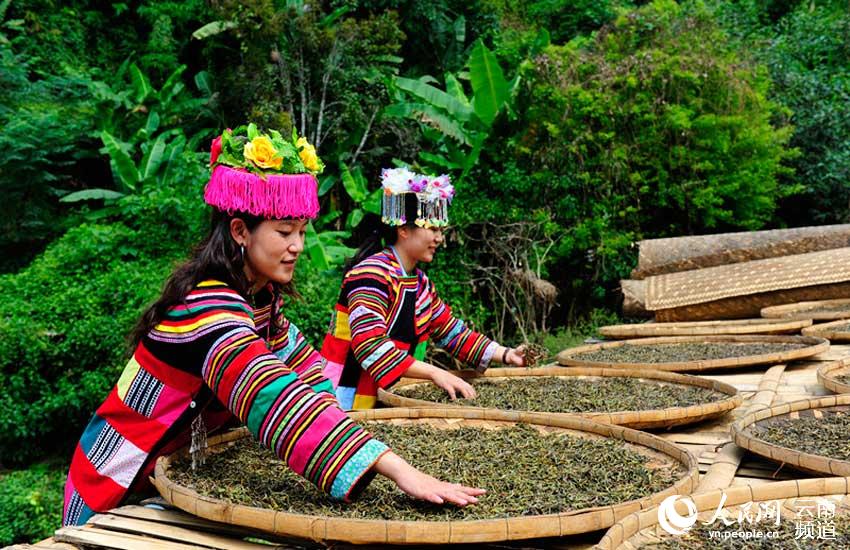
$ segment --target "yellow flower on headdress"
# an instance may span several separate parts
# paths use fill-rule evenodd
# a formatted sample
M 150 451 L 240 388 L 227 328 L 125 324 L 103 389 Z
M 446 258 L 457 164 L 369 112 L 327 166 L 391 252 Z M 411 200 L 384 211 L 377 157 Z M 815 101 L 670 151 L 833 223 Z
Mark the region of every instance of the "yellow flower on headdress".
M 296 145 L 300 149 L 299 154 L 301 160 L 305 167 L 312 172 L 316 172 L 319 170 L 318 157 L 314 146 L 308 143 L 307 138 L 302 137 L 297 140 Z
M 279 156 L 270 139 L 264 136 L 259 136 L 245 144 L 243 153 L 245 158 L 261 168 L 265 168 L 280 169 L 283 161 L 283 157 Z

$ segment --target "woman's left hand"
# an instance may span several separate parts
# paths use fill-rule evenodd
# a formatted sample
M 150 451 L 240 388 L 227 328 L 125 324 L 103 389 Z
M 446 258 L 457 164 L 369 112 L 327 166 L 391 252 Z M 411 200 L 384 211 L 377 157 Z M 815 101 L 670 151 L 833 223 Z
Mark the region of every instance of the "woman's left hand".
M 519 367 L 523 367 L 526 365 L 525 356 L 525 345 L 514 348 L 509 348 L 507 353 L 505 357 L 505 366 L 510 365 Z

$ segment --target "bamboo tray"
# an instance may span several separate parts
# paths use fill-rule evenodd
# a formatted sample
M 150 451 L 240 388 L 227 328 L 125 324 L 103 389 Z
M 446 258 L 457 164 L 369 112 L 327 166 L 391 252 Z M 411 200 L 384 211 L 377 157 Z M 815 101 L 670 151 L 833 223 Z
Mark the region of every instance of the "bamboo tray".
M 831 299 L 833 300 L 810 301 L 806 301 L 767 307 L 761 310 L 761 316 L 767 318 L 808 319 L 826 321 L 850 318 L 850 299 Z M 831 308 L 840 306 L 847 306 L 847 311 L 811 311 L 820 308 Z
M 390 408 L 352 412 L 349 416 L 358 421 L 391 422 L 395 424 L 426 423 L 441 429 L 451 429 L 459 424 L 495 429 L 512 426 L 520 421 L 537 427 L 543 432 L 566 432 L 587 437 L 615 438 L 630 443 L 631 448 L 658 461 L 659 466 L 679 464 L 687 471 L 673 486 L 652 495 L 614 505 L 567 511 L 557 514 L 464 521 L 395 521 L 348 519 L 323 516 L 310 516 L 238 505 L 200 495 L 190 489 L 176 484 L 168 478 L 171 462 L 188 453 L 187 448 L 158 459 L 152 483 L 169 503 L 187 512 L 207 519 L 251 528 L 272 533 L 323 541 L 343 541 L 360 544 L 438 544 L 487 542 L 563 536 L 593 531 L 610 527 L 617 520 L 637 511 L 650 508 L 670 495 L 689 494 L 698 483 L 698 462 L 692 454 L 668 441 L 647 433 L 579 418 L 552 418 L 545 420 L 525 413 L 447 408 L 410 409 Z M 221 451 L 231 443 L 250 435 L 246 428 L 209 438 L 209 452 Z
M 635 429 L 647 429 L 664 428 L 693 423 L 721 416 L 741 404 L 742 398 L 733 386 L 721 382 L 698 377 L 667 372 L 616 369 L 576 368 L 546 366 L 532 369 L 518 368 L 504 368 L 490 369 L 479 375 L 473 370 L 460 371 L 456 374 L 467 380 L 475 379 L 504 380 L 512 378 L 551 377 L 601 378 L 612 377 L 638 378 L 662 383 L 695 386 L 716 391 L 728 396 L 718 401 L 681 407 L 632 411 L 569 413 L 565 412 L 527 412 L 544 417 L 581 417 L 604 423 L 624 426 Z M 438 403 L 401 396 L 391 391 L 379 390 L 378 397 L 381 402 L 392 407 L 446 407 L 465 408 L 480 411 L 489 410 L 484 408 Z M 427 381 L 404 378 L 393 388 L 400 388 L 431 383 Z
M 730 507 L 776 500 L 786 500 L 782 508 L 787 512 L 793 511 L 787 499 L 809 499 L 816 497 L 847 495 L 850 490 L 850 477 L 831 477 L 784 481 L 753 485 L 743 485 L 689 496 L 695 505 L 697 512 L 714 512 L 720 504 L 725 493 L 727 500 L 723 503 L 724 511 Z M 595 550 L 635 550 L 645 544 L 652 544 L 675 537 L 659 527 L 658 508 L 632 514 L 614 524 L 593 548 Z M 679 500 L 675 509 L 681 516 L 688 516 L 688 511 Z M 718 530 L 728 529 L 733 530 L 738 526 L 725 527 L 718 519 Z M 841 505 L 847 506 L 847 499 L 843 497 Z M 717 545 L 722 546 L 718 540 Z
M 796 333 L 812 324 L 811 319 L 761 319 L 728 320 L 629 324 L 604 326 L 599 329 L 599 333 L 607 338 L 616 339 L 674 336 L 729 335 L 740 334 L 775 334 Z
M 784 465 L 786 464 L 805 472 L 843 476 L 850 476 L 850 461 L 846 461 L 808 453 L 770 443 L 761 439 L 749 429 L 751 425 L 769 418 L 788 416 L 792 417 L 819 413 L 818 409 L 834 408 L 845 411 L 850 410 L 850 393 L 819 398 L 800 400 L 757 411 L 743 417 L 730 426 L 732 437 L 735 444 L 756 454 Z
M 843 330 L 836 330 L 837 327 L 845 327 L 850 323 L 850 319 L 842 319 L 840 320 L 812 325 L 802 330 L 802 334 L 812 336 L 825 338 L 833 342 L 850 342 L 850 327 Z
M 817 378 L 819 383 L 831 391 L 838 394 L 850 394 L 850 384 L 839 381 L 837 376 L 850 375 L 850 364 L 843 360 L 828 363 L 818 368 L 817 373 Z
M 721 336 L 665 337 L 626 340 L 581 346 L 564 350 L 557 355 L 557 362 L 564 366 L 630 369 L 641 369 L 684 372 L 780 363 L 809 357 L 826 351 L 829 347 L 829 342 L 822 338 L 806 336 L 740 336 L 728 335 Z M 741 343 L 783 343 L 804 344 L 808 347 L 783 352 L 721 359 L 657 363 L 628 363 L 598 362 L 575 359 L 574 356 L 585 352 L 627 346 L 682 343 L 700 343 L 708 343 L 726 342 L 730 344 Z

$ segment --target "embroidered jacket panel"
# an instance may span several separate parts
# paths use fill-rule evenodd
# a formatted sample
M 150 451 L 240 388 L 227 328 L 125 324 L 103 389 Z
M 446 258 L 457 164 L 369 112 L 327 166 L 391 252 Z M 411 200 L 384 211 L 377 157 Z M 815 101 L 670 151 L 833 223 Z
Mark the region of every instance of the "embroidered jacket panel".
M 334 399 L 330 382 L 322 375 L 322 359 L 297 328 L 282 315 L 282 299 L 264 291 L 265 305 L 254 309 L 228 285 L 211 279 L 198 285 L 181 304 L 171 308 L 162 321 L 142 339 L 119 379 L 86 428 L 76 448 L 65 487 L 64 525 L 83 524 L 94 513 L 117 507 L 131 491 L 140 489 L 146 482 L 158 457 L 173 451 L 188 442 L 191 422 L 203 411 L 208 431 L 236 416 L 263 445 L 271 449 L 295 471 L 335 498 L 350 499 L 372 478 L 371 466 L 388 449 L 349 419 Z
M 426 343 L 429 339 L 459 359 L 481 369 L 488 367 L 497 344 L 467 327 L 463 321 L 453 316 L 450 307 L 440 299 L 433 284 L 418 267 L 413 274 L 406 274 L 391 247 L 361 262 L 347 273 L 343 281 L 339 299 L 334 308 L 329 330 L 324 339 L 322 354 L 325 359 L 325 375 L 333 384 L 342 409 L 362 409 L 375 407 L 377 388 L 388 388 L 400 378 L 416 359 L 422 359 Z

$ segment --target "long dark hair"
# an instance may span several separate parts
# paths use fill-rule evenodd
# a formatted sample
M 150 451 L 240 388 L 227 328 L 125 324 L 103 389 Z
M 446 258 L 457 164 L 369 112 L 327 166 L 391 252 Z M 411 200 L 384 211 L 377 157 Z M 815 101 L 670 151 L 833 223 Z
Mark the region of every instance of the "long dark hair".
M 348 273 L 352 268 L 370 256 L 384 249 L 385 247 L 395 245 L 397 241 L 399 227 L 417 228 L 414 222 L 418 215 L 418 201 L 414 193 L 405 193 L 404 198 L 405 217 L 409 221 L 403 226 L 396 226 L 384 224 L 379 216 L 369 215 L 364 218 L 359 227 L 368 231 L 353 257 L 347 259 L 344 265 L 344 274 Z
M 168 309 L 177 304 L 184 302 L 187 295 L 204 279 L 216 279 L 224 282 L 234 289 L 248 301 L 250 284 L 244 272 L 243 252 L 230 234 L 230 221 L 236 218 L 241 219 L 250 233 L 265 219 L 244 213 L 228 214 L 214 208 L 212 212 L 210 232 L 194 249 L 189 260 L 175 269 L 168 279 L 159 298 L 143 313 L 129 337 L 129 354 L 133 352 L 143 337 L 163 320 Z M 273 283 L 275 293 L 295 294 L 293 286 Z M 272 311 L 272 321 L 277 318 Z

